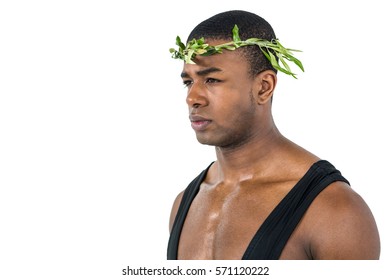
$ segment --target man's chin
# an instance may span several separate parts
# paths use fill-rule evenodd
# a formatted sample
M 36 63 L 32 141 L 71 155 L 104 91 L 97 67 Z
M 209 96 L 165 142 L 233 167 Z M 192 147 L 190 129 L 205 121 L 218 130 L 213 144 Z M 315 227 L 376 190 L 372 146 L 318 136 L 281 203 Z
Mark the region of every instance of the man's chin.
M 197 139 L 200 144 L 212 146 L 216 146 L 216 144 L 210 139 L 206 139 L 208 138 L 202 137 L 197 135 Z
M 197 139 L 200 144 L 211 146 L 218 147 L 224 146 L 224 143 L 226 142 L 220 141 L 222 140 L 208 138 L 197 135 Z

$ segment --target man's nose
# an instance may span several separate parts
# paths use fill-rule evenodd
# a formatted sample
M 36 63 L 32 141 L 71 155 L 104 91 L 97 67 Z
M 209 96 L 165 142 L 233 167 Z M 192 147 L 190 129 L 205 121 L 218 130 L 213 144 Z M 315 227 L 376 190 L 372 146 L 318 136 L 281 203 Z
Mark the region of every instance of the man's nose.
M 188 90 L 186 101 L 189 107 L 192 108 L 197 108 L 205 106 L 208 104 L 207 96 L 206 95 L 206 91 L 205 86 L 200 83 L 194 82 Z

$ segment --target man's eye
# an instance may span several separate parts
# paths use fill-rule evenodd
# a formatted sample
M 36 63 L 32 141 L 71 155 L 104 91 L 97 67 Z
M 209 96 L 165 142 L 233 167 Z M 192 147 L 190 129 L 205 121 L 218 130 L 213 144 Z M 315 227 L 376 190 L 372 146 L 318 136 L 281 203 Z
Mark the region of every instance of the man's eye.
M 185 80 L 184 79 L 183 84 L 185 87 L 189 87 L 192 83 L 193 82 L 189 80 Z
M 220 80 L 212 78 L 207 78 L 206 81 L 206 83 L 216 83 L 220 82 Z

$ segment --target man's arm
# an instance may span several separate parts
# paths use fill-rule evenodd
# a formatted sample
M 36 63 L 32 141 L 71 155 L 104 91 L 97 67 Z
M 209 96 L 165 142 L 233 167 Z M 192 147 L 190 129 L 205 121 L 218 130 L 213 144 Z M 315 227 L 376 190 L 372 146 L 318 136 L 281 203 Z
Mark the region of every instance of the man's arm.
M 310 223 L 311 227 L 310 238 L 310 251 L 313 259 L 336 260 L 340 259 L 351 260 L 360 260 L 379 259 L 380 253 L 380 238 L 375 220 L 368 206 L 362 198 L 346 184 L 341 182 L 336 182 L 327 187 L 317 198 L 313 203 L 310 212 Z
M 184 191 L 181 191 L 177 196 L 173 204 L 171 211 L 169 223 L 169 231 L 171 232 L 173 225 L 178 209 L 181 202 Z

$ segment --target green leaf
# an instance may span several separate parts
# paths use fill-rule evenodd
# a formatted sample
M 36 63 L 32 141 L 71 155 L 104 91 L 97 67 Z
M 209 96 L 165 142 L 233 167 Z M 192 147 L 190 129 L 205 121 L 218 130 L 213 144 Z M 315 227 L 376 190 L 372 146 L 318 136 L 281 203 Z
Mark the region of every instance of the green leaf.
M 233 41 L 236 42 L 242 41 L 241 40 L 239 36 L 239 29 L 237 25 L 235 25 L 232 31 L 233 37 Z
M 281 61 L 284 66 L 285 69 L 289 72 L 291 72 L 291 69 L 288 64 L 285 60 L 283 56 L 281 54 L 277 53 L 276 54 L 278 57 L 280 62 Z
M 296 58 L 292 56 L 291 55 L 290 60 L 293 61 L 302 71 L 303 72 L 305 71 L 303 65 L 301 61 Z
M 183 50 L 187 47 L 182 43 L 182 42 L 180 37 L 178 35 L 176 38 L 176 45 L 179 46 L 180 49 Z
M 201 55 L 207 52 L 207 50 L 203 49 L 197 49 L 199 50 L 195 50 L 195 54 L 197 54 Z
M 172 53 L 172 58 L 184 60 L 187 63 L 194 64 L 193 59 L 197 56 L 195 55 L 207 56 L 223 52 L 223 50 L 227 50 L 232 51 L 238 48 L 250 45 L 257 45 L 268 60 L 275 69 L 292 76 L 296 79 L 296 74 L 292 73 L 290 66 L 287 61 L 290 61 L 300 68 L 304 73 L 304 68 L 300 60 L 293 56 L 293 52 L 301 52 L 298 50 L 285 48 L 277 38 L 270 41 L 259 38 L 251 38 L 241 42 L 239 35 L 239 29 L 237 25 L 235 25 L 232 32 L 233 41 L 215 46 L 210 46 L 204 43 L 204 38 L 197 39 L 193 39 L 186 44 L 185 46 L 178 35 L 176 38 L 176 45 L 180 48 L 177 50 L 173 48 L 169 49 L 170 53 Z
M 232 50 L 231 51 L 236 49 L 236 46 L 232 45 L 234 46 L 228 46 L 230 45 L 223 47 L 228 50 Z

